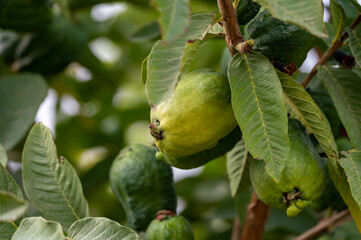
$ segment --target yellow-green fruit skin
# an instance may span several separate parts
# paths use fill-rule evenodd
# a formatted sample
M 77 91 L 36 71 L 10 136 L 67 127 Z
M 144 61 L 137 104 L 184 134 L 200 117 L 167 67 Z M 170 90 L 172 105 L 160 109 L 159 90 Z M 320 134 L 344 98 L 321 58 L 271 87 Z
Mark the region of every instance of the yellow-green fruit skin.
M 289 119 L 288 133 L 290 142 L 290 147 L 287 162 L 283 171 L 280 182 L 278 184 L 266 173 L 264 168 L 265 164 L 263 160 L 256 160 L 252 159 L 250 162 L 250 177 L 253 187 L 261 201 L 272 207 L 284 209 L 289 217 L 294 217 L 303 209 L 311 204 L 315 200 L 320 197 L 323 191 L 325 180 L 324 166 L 318 154 L 314 148 L 310 139 L 305 130 L 300 123 L 293 119 Z
M 179 81 L 173 93 L 167 100 L 152 108 L 151 113 L 151 122 L 159 121 L 159 128 L 162 132 L 162 139 L 156 139 L 156 145 L 163 153 L 174 157 L 191 155 L 216 146 L 219 140 L 228 135 L 237 125 L 231 105 L 231 91 L 226 76 L 211 69 L 200 69 L 187 74 Z
M 175 216 L 167 218 L 161 221 L 154 219 L 150 224 L 147 229 L 146 234 L 146 239 L 149 240 L 194 240 L 193 232 L 192 228 L 190 224 L 184 217 L 180 216 Z

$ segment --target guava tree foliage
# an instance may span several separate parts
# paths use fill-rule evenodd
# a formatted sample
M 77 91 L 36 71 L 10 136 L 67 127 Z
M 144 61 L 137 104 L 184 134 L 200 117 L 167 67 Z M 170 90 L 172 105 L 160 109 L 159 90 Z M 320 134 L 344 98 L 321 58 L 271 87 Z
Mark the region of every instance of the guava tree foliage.
M 197 0 L 150 0 L 123 1 L 126 11 L 114 19 L 99 23 L 91 19 L 91 8 L 108 0 L 0 0 L 0 240 L 45 239 L 81 240 L 94 239 L 230 239 L 291 239 L 359 239 L 361 230 L 361 35 L 361 7 L 356 0 L 330 0 L 326 7 L 321 0 L 218 0 L 213 2 Z M 81 112 L 68 119 L 59 109 L 55 140 L 51 130 L 41 123 L 34 123 L 35 116 L 50 87 L 61 96 L 70 95 L 82 103 Z M 99 59 L 89 43 L 105 38 L 122 47 L 123 58 L 110 64 Z M 140 120 L 147 120 L 152 141 L 148 146 L 138 143 L 132 144 L 122 139 L 129 134 L 129 125 Z M 100 145 L 107 152 L 105 160 L 85 165 L 71 158 L 78 156 L 81 149 Z M 171 167 L 189 169 L 206 166 L 201 177 L 174 183 Z M 217 185 L 210 181 L 209 176 L 224 176 L 229 178 L 229 199 L 213 201 Z M 319 59 L 308 74 L 298 71 L 311 49 L 318 54 Z M 79 84 L 73 72 L 81 66 L 91 72 L 91 81 Z M 134 80 L 143 84 L 130 100 L 123 97 Z M 189 203 L 183 215 L 176 215 L 177 195 Z M 209 227 L 202 227 L 202 218 L 218 217 L 209 225 L 223 233 L 218 235 Z M 21 162 L 21 172 L 17 175 L 12 166 L 15 161 Z M 330 21 L 324 21 L 324 11 L 330 15 Z M 210 187 L 201 188 L 202 181 Z M 99 193 L 94 197 L 93 188 Z M 206 170 L 219 159 L 215 166 Z

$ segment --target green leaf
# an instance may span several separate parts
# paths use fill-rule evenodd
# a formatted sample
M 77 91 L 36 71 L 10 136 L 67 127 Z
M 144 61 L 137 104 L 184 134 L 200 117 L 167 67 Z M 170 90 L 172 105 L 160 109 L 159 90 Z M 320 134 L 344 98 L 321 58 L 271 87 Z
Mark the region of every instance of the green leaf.
M 0 144 L 0 165 L 4 166 L 5 167 L 6 167 L 8 159 L 7 156 L 7 154 L 1 143 Z
M 163 38 L 165 42 L 170 42 L 174 40 L 182 34 L 186 30 L 190 23 L 190 14 L 191 12 L 189 6 L 189 0 L 153 0 L 157 8 L 160 13 L 160 24 L 162 31 Z
M 191 20 L 191 24 L 187 32 L 186 32 L 173 42 L 165 45 L 162 41 L 156 42 L 151 51 L 149 56 L 147 70 L 146 91 L 149 103 L 154 106 L 156 106 L 168 97 L 172 92 L 181 74 L 182 64 L 189 62 L 184 59 L 187 57 L 192 57 L 190 53 L 195 53 L 195 51 L 186 51 L 189 53 L 185 55 L 186 47 L 188 47 L 198 39 L 203 39 L 211 28 L 212 24 L 212 18 L 211 14 L 197 14 L 192 16 Z
M 0 240 L 10 240 L 17 228 L 17 227 L 13 222 L 9 221 L 10 222 L 0 223 Z
M 95 217 L 89 217 L 77 221 L 71 226 L 68 233 L 72 240 L 123 240 L 121 239 L 128 240 L 141 240 L 137 233 L 130 229 L 121 225 L 114 221 L 101 217 L 93 218 Z
M 360 189 L 361 183 L 361 151 L 355 150 L 350 150 L 349 152 L 345 152 L 341 153 L 347 158 L 341 158 L 339 161 L 346 174 L 347 180 L 350 186 L 351 193 L 354 199 L 360 208 L 361 210 L 361 187 Z
M 149 55 L 143 60 L 141 68 L 141 79 L 143 84 L 146 84 L 147 78 L 148 65 Z
M 249 54 L 236 54 L 230 63 L 228 70 L 228 75 L 230 83 L 232 96 L 232 104 L 235 115 L 244 137 L 245 142 L 248 150 L 255 159 L 264 159 L 266 163 L 266 171 L 277 183 L 280 179 L 281 175 L 286 162 L 289 146 L 287 118 L 287 112 L 282 94 L 282 87 L 273 66 L 266 57 L 256 53 Z
M 0 79 L 0 142 L 6 150 L 9 150 L 17 144 L 24 136 L 33 123 L 37 111 L 41 103 L 47 95 L 47 87 L 45 81 L 40 75 L 32 74 L 18 74 L 11 76 L 6 76 Z
M 327 90 L 333 101 L 337 111 L 342 123 L 346 130 L 352 144 L 354 148 L 361 150 L 361 100 L 360 96 L 361 90 L 361 78 L 355 73 L 351 70 L 338 68 L 339 69 L 328 68 L 330 67 L 319 66 L 318 76 L 323 82 Z
M 186 45 L 185 49 L 184 54 L 181 65 L 181 70 L 179 71 L 183 74 L 190 72 L 190 66 L 193 59 L 194 61 L 194 57 L 196 53 L 197 53 L 202 42 L 201 40 L 194 40 L 196 41 L 187 42 Z
M 10 192 L 11 193 L 15 195 L 18 199 L 23 200 L 23 194 L 20 188 L 7 170 L 0 164 L 0 191 Z
M 314 35 L 323 38 L 327 37 L 327 33 L 325 25 L 323 21 L 323 6 L 322 1 L 318 0 L 304 0 L 300 1 L 286 0 L 255 0 L 255 2 L 259 3 L 262 7 L 266 8 L 274 17 L 286 22 L 292 23 L 297 25 L 305 29 Z
M 160 31 L 159 24 L 155 21 L 153 21 L 142 27 L 138 30 L 130 37 L 130 41 L 134 43 L 145 43 L 157 38 L 160 36 Z
M 346 28 L 347 33 L 349 34 L 350 40 L 349 39 L 350 44 L 350 48 L 352 53 L 356 60 L 356 61 L 360 68 L 361 66 L 361 25 L 357 25 L 352 31 L 350 28 Z
M 0 191 L 0 223 L 3 222 L 10 221 L 14 221 L 24 214 L 25 214 L 26 211 L 28 207 L 28 203 L 25 201 L 17 198 L 15 194 L 3 191 Z
M 231 194 L 233 198 L 240 193 L 244 188 L 249 186 L 248 176 L 247 169 L 247 160 L 249 156 L 248 152 L 246 148 L 244 140 L 242 139 L 237 143 L 231 151 L 227 153 L 227 171 L 230 184 Z
M 22 220 L 19 227 L 16 231 L 11 240 L 28 240 L 32 239 L 37 240 L 65 240 L 62 229 L 59 223 L 55 222 L 47 221 L 41 217 L 30 217 Z
M 333 24 L 335 29 L 336 35 L 334 39 L 335 40 L 339 39 L 339 38 L 341 35 L 342 31 L 346 25 L 346 15 L 345 11 L 342 6 L 338 1 L 339 0 L 331 0 L 330 3 L 330 8 L 332 19 Z
M 345 174 L 337 174 L 333 165 L 329 164 L 328 163 L 328 168 L 330 175 L 331 178 L 335 186 L 346 204 L 358 228 L 361 233 L 361 210 L 359 206 L 352 196 L 350 188 Z
M 55 145 L 52 138 L 52 133 L 48 128 L 41 124 L 36 124 L 31 130 L 25 144 L 23 152 L 23 181 L 26 194 L 36 209 L 40 212 L 48 219 L 58 221 L 66 231 L 73 222 L 89 215 L 88 205 L 83 193 L 82 186 L 75 170 L 67 160 L 62 157 L 58 159 Z
M 338 153 L 337 146 L 333 135 L 332 130 L 326 117 L 321 110 L 314 101 L 304 88 L 288 75 L 278 71 L 278 75 L 280 79 L 284 92 L 284 100 L 291 118 L 294 118 L 300 121 L 305 126 L 309 133 L 313 133 L 317 139 L 323 149 L 335 167 L 337 163 Z

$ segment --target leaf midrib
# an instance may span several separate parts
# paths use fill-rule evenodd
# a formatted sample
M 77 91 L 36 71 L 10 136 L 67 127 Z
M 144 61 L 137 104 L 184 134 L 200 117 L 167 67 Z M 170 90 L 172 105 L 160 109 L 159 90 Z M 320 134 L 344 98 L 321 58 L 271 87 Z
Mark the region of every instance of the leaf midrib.
M 49 166 L 54 177 L 54 179 L 59 190 L 61 194 L 66 202 L 67 205 L 73 214 L 76 218 L 77 219 L 81 219 L 72 207 L 69 201 L 61 187 L 59 183 L 58 179 L 56 175 L 56 168 L 59 163 L 59 159 L 58 158 L 57 153 L 55 153 L 55 161 L 56 159 L 55 169 L 53 169 L 53 167 L 51 163 L 49 161 Z M 45 138 L 42 133 L 42 139 L 46 141 L 40 141 L 41 143 L 42 149 L 45 149 L 46 154 L 46 158 L 51 159 L 52 159 L 51 155 L 52 154 L 48 152 L 46 146 L 42 143 L 46 142 L 48 137 L 50 137 L 51 140 L 51 136 L 45 136 Z M 51 142 L 50 145 L 52 145 L 52 147 L 56 152 L 56 149 L 55 144 Z M 47 133 L 44 134 L 48 135 Z M 66 161 L 65 158 L 64 160 Z
M 267 148 L 269 149 L 270 155 L 270 161 L 274 160 L 273 159 L 273 156 L 272 151 L 270 145 L 270 141 L 268 137 L 268 136 L 264 122 L 263 115 L 263 113 L 260 107 L 258 97 L 255 89 L 254 80 L 253 82 L 254 77 L 253 76 L 250 68 L 248 62 L 246 54 L 242 54 L 244 59 L 245 59 L 246 66 L 250 76 L 251 82 L 253 88 L 253 92 L 255 96 L 257 104 L 258 109 L 259 109 L 262 125 L 265 135 L 265 136 L 267 140 Z

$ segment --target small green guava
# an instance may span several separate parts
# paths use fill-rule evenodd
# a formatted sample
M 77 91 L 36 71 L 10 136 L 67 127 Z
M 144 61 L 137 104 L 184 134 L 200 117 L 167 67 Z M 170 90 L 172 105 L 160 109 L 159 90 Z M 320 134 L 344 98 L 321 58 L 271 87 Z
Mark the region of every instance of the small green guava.
M 303 209 L 311 204 L 315 200 L 321 196 L 324 188 L 325 181 L 324 164 L 314 148 L 310 139 L 305 130 L 298 121 L 289 118 L 288 131 L 290 146 L 287 162 L 281 176 L 281 180 L 278 184 L 266 173 L 264 168 L 265 164 L 263 160 L 258 160 L 252 159 L 250 162 L 250 178 L 255 191 L 258 195 L 259 199 L 269 206 L 284 209 L 289 217 L 295 217 Z
M 247 30 L 254 43 L 253 49 L 259 51 L 270 59 L 280 61 L 286 65 L 294 62 L 296 66 L 300 66 L 306 58 L 308 51 L 314 46 L 314 38 L 308 32 L 293 24 L 287 23 L 275 18 L 266 10 L 257 15 L 248 25 Z
M 146 231 L 146 239 L 149 240 L 192 240 L 194 239 L 192 226 L 184 217 L 180 216 L 175 216 L 174 212 L 168 211 L 159 211 L 156 216 L 156 217 L 149 225 Z
M 217 145 L 218 141 L 226 136 L 238 125 L 232 109 L 231 100 L 231 91 L 226 76 L 211 69 L 201 69 L 189 73 L 180 79 L 173 93 L 168 99 L 151 109 L 151 121 L 150 130 L 152 135 L 156 140 L 156 145 L 160 151 L 171 157 L 189 156 L 207 149 L 212 149 Z

